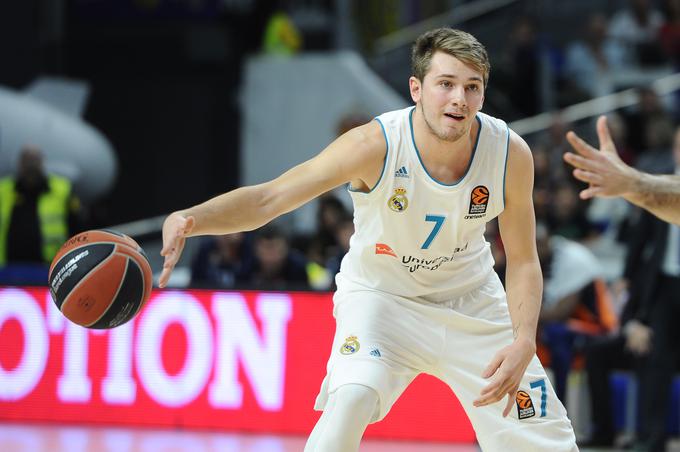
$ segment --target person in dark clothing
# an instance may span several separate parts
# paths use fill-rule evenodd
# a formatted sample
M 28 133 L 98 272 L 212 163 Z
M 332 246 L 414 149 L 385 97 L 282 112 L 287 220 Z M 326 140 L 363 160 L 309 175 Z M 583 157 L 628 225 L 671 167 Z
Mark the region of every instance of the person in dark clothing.
M 307 269 L 307 262 L 304 255 L 295 250 L 290 249 L 287 237 L 277 228 L 273 226 L 267 226 L 259 230 L 254 240 L 254 252 L 255 258 L 251 270 L 248 274 L 240 274 L 237 282 L 241 287 L 245 284 L 263 290 L 282 290 L 309 289 Z
M 192 263 L 191 270 L 191 285 L 195 287 L 228 288 L 236 288 L 237 281 L 243 279 L 243 275 L 250 273 L 254 259 L 252 240 L 250 236 L 244 233 L 236 233 L 211 237 L 204 237 L 197 254 Z
M 624 276 L 630 287 L 630 298 L 622 316 L 622 328 L 616 336 L 592 345 L 587 356 L 587 364 L 594 424 L 593 438 L 589 445 L 612 445 L 614 434 L 610 409 L 608 379 L 609 371 L 614 368 L 637 366 L 639 370 L 639 417 L 640 421 L 639 450 L 656 452 L 666 450 L 665 445 L 667 438 L 666 423 L 671 385 L 678 353 L 676 345 L 680 339 L 680 331 L 676 326 L 680 313 L 680 227 L 665 222 L 645 210 L 631 234 Z M 673 152 L 677 173 L 680 168 L 680 130 L 676 134 Z

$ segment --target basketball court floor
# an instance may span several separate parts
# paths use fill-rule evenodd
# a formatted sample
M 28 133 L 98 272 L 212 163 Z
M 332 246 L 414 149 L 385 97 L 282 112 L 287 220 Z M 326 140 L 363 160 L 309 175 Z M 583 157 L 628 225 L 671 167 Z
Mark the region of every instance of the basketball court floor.
M 0 426 L 0 452 L 7 452 L 302 452 L 306 439 L 299 436 L 253 435 L 237 433 L 206 431 L 179 431 L 148 429 L 134 429 L 114 427 L 60 426 L 53 424 L 34 424 L 4 423 Z M 365 440 L 360 447 L 360 452 L 479 452 L 479 447 L 472 445 L 392 441 Z M 581 449 L 581 452 L 614 451 L 619 449 Z M 676 441 L 669 446 L 669 451 L 680 451 Z

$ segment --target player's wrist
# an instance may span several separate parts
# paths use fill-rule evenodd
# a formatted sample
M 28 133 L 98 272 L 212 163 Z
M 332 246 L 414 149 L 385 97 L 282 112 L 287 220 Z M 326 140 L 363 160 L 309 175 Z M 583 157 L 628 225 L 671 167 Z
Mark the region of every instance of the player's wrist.
M 519 333 L 513 342 L 519 345 L 530 350 L 535 353 L 536 349 L 536 343 L 535 334 L 533 335 L 526 333 L 525 334 Z

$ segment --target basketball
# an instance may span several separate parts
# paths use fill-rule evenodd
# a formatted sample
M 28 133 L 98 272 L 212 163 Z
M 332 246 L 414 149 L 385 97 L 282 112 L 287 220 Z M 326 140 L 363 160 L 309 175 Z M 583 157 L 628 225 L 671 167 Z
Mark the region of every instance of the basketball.
M 103 230 L 91 230 L 76 235 L 66 241 L 54 258 L 50 267 L 48 279 L 50 293 L 58 309 L 71 321 L 86 328 L 101 329 L 113 328 L 124 324 L 136 315 L 149 297 L 152 287 L 152 271 L 148 260 L 142 248 L 130 237 L 113 231 Z

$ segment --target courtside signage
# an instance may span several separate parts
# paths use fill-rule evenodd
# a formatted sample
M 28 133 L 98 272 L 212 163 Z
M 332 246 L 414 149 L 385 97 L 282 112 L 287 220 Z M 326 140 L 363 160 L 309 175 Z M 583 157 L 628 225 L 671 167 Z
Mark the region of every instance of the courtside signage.
M 312 407 L 323 377 L 333 340 L 332 298 L 330 294 L 209 291 L 205 290 L 155 291 L 139 315 L 127 324 L 110 330 L 87 330 L 66 320 L 56 308 L 46 288 L 24 288 L 0 287 L 0 420 L 69 422 L 159 426 L 308 434 L 320 415 Z M 474 441 L 474 433 L 460 405 L 445 385 L 431 378 L 420 377 L 395 406 L 384 423 L 369 427 L 366 436 L 468 442 Z

